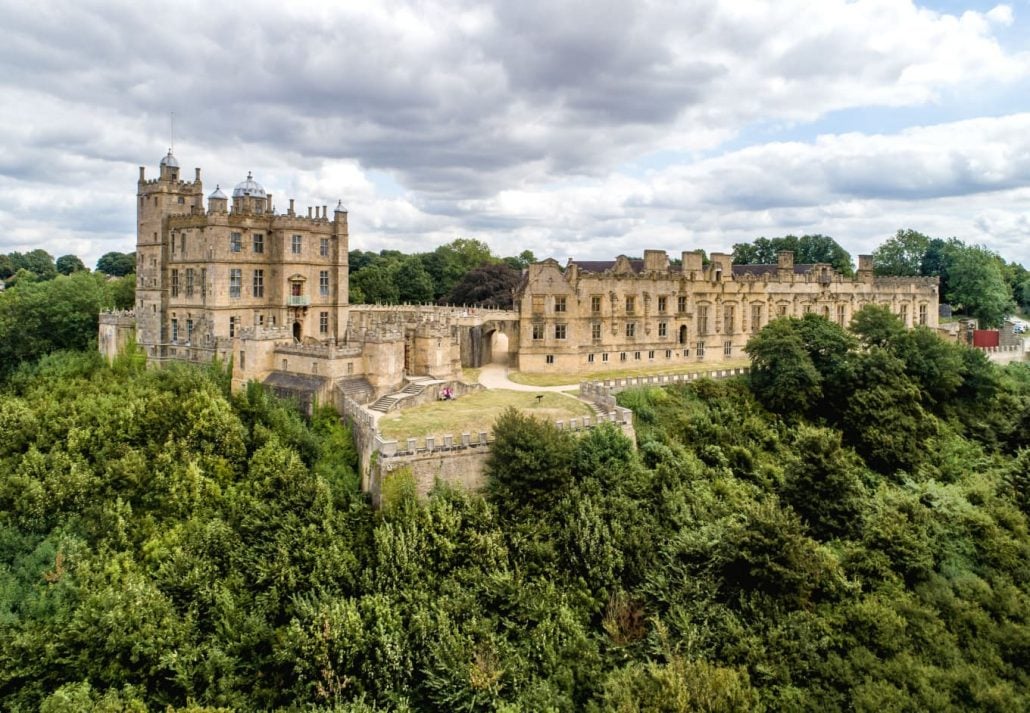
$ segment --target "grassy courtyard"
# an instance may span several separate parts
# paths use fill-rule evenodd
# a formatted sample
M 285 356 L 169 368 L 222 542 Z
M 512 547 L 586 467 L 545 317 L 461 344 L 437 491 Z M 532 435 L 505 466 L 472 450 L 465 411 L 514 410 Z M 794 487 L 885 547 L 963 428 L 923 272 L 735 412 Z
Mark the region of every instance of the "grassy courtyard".
M 584 380 L 599 381 L 605 379 L 671 374 L 684 374 L 749 366 L 749 361 L 746 357 L 718 361 L 709 361 L 660 366 L 614 369 L 605 371 L 570 373 L 527 373 L 511 371 L 507 376 L 512 382 L 534 386 L 552 386 L 577 383 Z
M 502 411 L 510 406 L 543 419 L 554 421 L 593 415 L 588 405 L 561 393 L 545 392 L 536 393 L 495 389 L 470 394 L 451 401 L 439 401 L 396 412 L 386 414 L 379 419 L 379 430 L 385 438 L 400 439 L 430 435 L 453 435 L 457 437 L 463 432 L 476 433 L 482 430 L 491 430 L 493 422 Z

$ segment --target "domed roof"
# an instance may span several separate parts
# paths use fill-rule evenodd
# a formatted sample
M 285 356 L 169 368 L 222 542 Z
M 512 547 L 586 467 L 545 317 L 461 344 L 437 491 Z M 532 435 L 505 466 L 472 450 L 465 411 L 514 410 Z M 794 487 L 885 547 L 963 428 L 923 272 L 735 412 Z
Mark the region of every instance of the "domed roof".
M 233 197 L 258 197 L 263 198 L 267 196 L 262 186 L 253 180 L 251 172 L 248 172 L 247 179 L 235 186 L 233 193 Z
M 161 159 L 160 164 L 161 167 L 167 166 L 173 168 L 179 168 L 179 165 L 176 159 L 173 155 L 171 149 L 169 149 L 167 155 Z
M 209 199 L 227 199 L 227 197 L 220 189 L 220 185 L 216 184 L 216 190 L 209 195 Z

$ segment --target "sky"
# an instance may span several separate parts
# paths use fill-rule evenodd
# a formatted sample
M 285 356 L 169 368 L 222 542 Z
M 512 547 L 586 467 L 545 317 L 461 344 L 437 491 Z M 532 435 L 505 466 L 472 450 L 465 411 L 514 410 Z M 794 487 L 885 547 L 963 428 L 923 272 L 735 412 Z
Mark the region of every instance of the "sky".
M 646 249 L 730 251 L 734 243 L 789 234 L 829 234 L 854 256 L 871 252 L 900 228 L 984 245 L 1030 267 L 1030 0 L 1005 2 L 792 0 L 519 2 L 442 0 L 359 2 L 120 2 L 0 0 L 0 253 L 43 248 L 53 255 L 77 254 L 91 267 L 104 252 L 134 250 L 136 182 L 140 165 L 153 177 L 171 145 L 186 177 L 201 167 L 205 194 L 230 189 L 251 171 L 283 212 L 293 197 L 299 207 L 344 204 L 349 210 L 352 249 L 423 252 L 459 237 L 481 239 L 499 256 L 530 250 L 539 258 L 608 259 Z

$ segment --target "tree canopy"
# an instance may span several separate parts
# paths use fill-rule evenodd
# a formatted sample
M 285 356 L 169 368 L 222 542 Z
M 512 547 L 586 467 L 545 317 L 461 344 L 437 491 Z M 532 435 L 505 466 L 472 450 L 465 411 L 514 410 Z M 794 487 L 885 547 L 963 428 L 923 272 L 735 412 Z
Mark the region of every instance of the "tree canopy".
M 96 270 L 111 276 L 121 277 L 129 274 L 135 272 L 135 264 L 136 260 L 135 253 L 122 253 L 114 251 L 106 253 L 98 259 Z
M 771 238 L 760 237 L 750 243 L 739 243 L 734 245 L 732 259 L 735 264 L 777 264 L 778 253 L 782 251 L 790 251 L 794 253 L 795 264 L 827 263 L 846 276 L 854 275 L 854 270 L 851 257 L 832 237 L 817 234 L 800 236 L 788 235 L 783 237 Z

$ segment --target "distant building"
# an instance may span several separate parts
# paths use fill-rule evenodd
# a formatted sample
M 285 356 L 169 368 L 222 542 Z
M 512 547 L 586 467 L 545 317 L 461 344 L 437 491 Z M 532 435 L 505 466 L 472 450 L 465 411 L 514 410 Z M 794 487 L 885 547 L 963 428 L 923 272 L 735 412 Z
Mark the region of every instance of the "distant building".
M 608 369 L 723 360 L 743 356 L 748 338 L 775 317 L 816 313 L 845 327 L 859 308 L 872 303 L 888 306 L 907 325 L 938 326 L 938 278 L 875 277 L 870 256 L 860 256 L 857 276 L 848 279 L 827 264 L 795 264 L 792 252 L 782 252 L 776 265 L 733 265 L 729 254 L 713 253 L 706 267 L 699 253 L 682 252 L 680 265 L 672 266 L 665 251 L 645 250 L 643 259 L 632 260 L 622 256 L 613 261 L 569 261 L 563 270 L 554 259 L 531 265 L 520 286 L 515 305 L 520 317 L 519 368 L 524 371 L 598 371 Z

